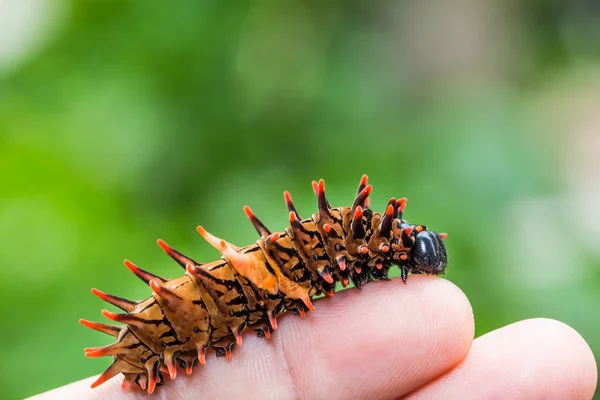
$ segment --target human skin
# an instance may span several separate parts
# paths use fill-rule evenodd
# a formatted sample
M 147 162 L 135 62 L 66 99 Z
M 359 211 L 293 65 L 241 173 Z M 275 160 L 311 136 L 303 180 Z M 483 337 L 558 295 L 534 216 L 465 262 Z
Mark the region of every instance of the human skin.
M 520 321 L 474 339 L 474 322 L 472 308 L 466 296 L 452 282 L 436 277 L 414 274 L 405 285 L 399 280 L 369 283 L 362 290 L 352 289 L 336 293 L 334 298 L 315 301 L 316 311 L 307 313 L 305 320 L 293 315 L 284 315 L 270 340 L 247 334 L 241 347 L 236 349 L 230 360 L 209 355 L 205 366 L 197 366 L 190 377 L 181 368 L 175 381 L 168 381 L 151 396 L 138 389 L 123 391 L 120 387 L 121 379 L 117 377 L 95 389 L 89 387 L 96 376 L 38 395 L 33 399 L 262 399 L 524 399 L 592 399 L 597 381 L 597 369 L 593 354 L 584 339 L 573 329 L 558 321 L 542 319 Z

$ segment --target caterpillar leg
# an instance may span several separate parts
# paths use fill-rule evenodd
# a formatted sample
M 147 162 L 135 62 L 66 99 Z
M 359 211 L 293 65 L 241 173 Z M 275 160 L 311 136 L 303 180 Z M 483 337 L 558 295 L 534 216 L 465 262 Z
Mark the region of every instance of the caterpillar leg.
M 256 329 L 257 336 L 260 337 L 268 339 L 270 339 L 272 331 L 270 327 L 266 326 L 261 329 Z
M 233 342 L 228 345 L 218 346 L 212 346 L 213 348 L 216 352 L 216 356 L 219 357 L 226 357 L 227 359 L 231 359 L 231 357 L 232 353 L 236 346 L 235 342 Z

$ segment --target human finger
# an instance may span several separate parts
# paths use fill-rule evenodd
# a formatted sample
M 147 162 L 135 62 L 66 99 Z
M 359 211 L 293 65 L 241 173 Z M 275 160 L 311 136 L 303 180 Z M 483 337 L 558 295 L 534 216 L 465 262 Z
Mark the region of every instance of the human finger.
M 181 398 L 215 399 L 224 398 L 290 399 L 297 398 L 318 399 L 333 398 L 356 399 L 377 399 L 396 398 L 419 387 L 450 369 L 466 356 L 473 338 L 473 316 L 469 302 L 461 291 L 450 282 L 436 277 L 416 275 L 410 277 L 406 286 L 398 278 L 388 282 L 373 282 L 361 290 L 353 289 L 338 292 L 333 299 L 323 299 L 316 302 L 316 311 L 308 313 L 305 319 L 289 315 L 284 316 L 270 341 L 247 335 L 241 348 L 236 349 L 231 360 L 209 358 L 206 366 L 197 369 L 191 377 L 180 373 L 175 381 L 169 381 L 157 391 L 156 398 L 174 399 Z M 93 390 L 89 389 L 90 380 L 86 380 L 43 394 L 44 399 L 94 398 L 103 399 L 148 398 L 143 394 L 123 394 L 116 378 Z
M 585 341 L 575 330 L 560 322 L 547 319 L 531 319 L 509 325 L 487 334 L 475 340 L 469 354 L 461 364 L 451 371 L 406 398 L 411 399 L 478 399 L 487 398 L 520 399 L 524 398 L 533 399 L 591 399 L 595 391 L 597 380 L 597 369 L 593 354 Z

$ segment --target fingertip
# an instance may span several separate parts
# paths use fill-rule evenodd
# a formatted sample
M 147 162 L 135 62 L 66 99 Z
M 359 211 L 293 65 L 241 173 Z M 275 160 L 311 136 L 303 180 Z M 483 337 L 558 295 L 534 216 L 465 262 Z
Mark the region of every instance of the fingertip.
M 491 398 L 499 396 L 503 398 L 558 398 L 589 399 L 593 397 L 597 383 L 597 367 L 591 349 L 579 333 L 564 323 L 552 319 L 537 318 L 517 322 L 486 334 L 476 339 L 467 357 L 456 368 L 413 393 L 410 398 L 426 399 L 443 397 L 468 399 Z
M 361 291 L 353 289 L 340 292 L 335 299 L 319 301 L 318 312 L 307 314 L 307 322 L 292 320 L 286 338 L 282 338 L 282 345 L 287 363 L 296 373 L 295 386 L 307 397 L 336 393 L 340 396 L 382 396 L 392 393 L 399 397 L 415 389 L 449 370 L 462 361 L 469 351 L 473 338 L 474 326 L 472 308 L 464 293 L 449 281 L 434 276 L 416 275 L 409 278 L 407 286 L 399 279 L 367 285 Z M 337 385 L 331 386 L 330 381 L 336 381 Z
M 451 321 L 456 329 L 457 338 L 461 338 L 463 342 L 468 344 L 467 352 L 470 346 L 474 336 L 475 325 L 473 309 L 471 304 L 465 293 L 456 285 L 452 282 L 448 280 L 436 277 L 423 275 L 414 275 L 409 279 L 416 280 L 415 291 L 421 302 L 432 302 L 438 306 L 431 308 L 433 323 L 441 318 L 445 318 Z
M 539 338 L 545 345 L 539 346 L 535 351 L 534 355 L 540 359 L 545 358 L 544 366 L 549 369 L 547 373 L 560 386 L 564 388 L 565 395 L 571 394 L 578 398 L 584 399 L 593 397 L 597 386 L 598 374 L 597 364 L 593 353 L 588 343 L 579 332 L 565 323 L 557 320 L 545 318 L 537 318 L 522 321 L 518 323 L 521 329 L 532 338 Z
M 467 355 L 473 342 L 475 329 L 473 309 L 466 295 L 460 288 L 450 281 L 437 277 L 422 275 L 416 275 L 409 278 L 414 282 L 409 282 L 408 289 L 413 291 L 411 295 L 415 296 L 415 311 L 423 314 L 432 331 L 437 337 L 433 340 L 437 345 L 430 350 L 436 354 L 431 356 L 439 357 L 444 363 L 443 373 L 460 363 Z
M 253 392 L 263 398 L 305 397 L 310 398 L 329 396 L 338 398 L 361 397 L 399 397 L 450 369 L 464 357 L 470 347 L 473 335 L 473 313 L 467 298 L 453 283 L 437 277 L 417 275 L 410 277 L 406 285 L 399 279 L 393 279 L 389 282 L 373 282 L 362 289 L 341 290 L 333 299 L 320 299 L 317 311 L 307 313 L 305 320 L 289 314 L 283 317 L 274 339 L 268 341 L 249 334 L 244 337 L 244 346 L 236 350 L 230 363 L 217 358 L 211 353 L 209 366 L 197 369 L 192 376 L 182 376 L 162 387 L 159 393 L 170 398 L 213 398 L 222 392 L 222 387 L 233 381 L 237 382 L 228 394 L 237 398 Z M 122 378 L 116 378 L 91 391 L 88 380 L 56 392 L 58 398 L 68 393 L 84 397 L 123 398 L 127 395 L 118 388 Z

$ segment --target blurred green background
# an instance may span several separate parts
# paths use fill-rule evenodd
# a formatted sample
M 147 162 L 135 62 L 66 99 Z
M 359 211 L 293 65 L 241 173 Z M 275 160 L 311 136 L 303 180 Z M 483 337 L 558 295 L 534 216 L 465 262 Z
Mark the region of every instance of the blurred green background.
M 194 231 L 200 222 L 212 232 L 242 246 L 257 239 L 241 208 L 247 203 L 272 230 L 284 229 L 287 219 L 281 191 L 290 190 L 303 217 L 317 209 L 309 181 L 324 177 L 332 205 L 350 204 L 362 173 L 370 174 L 373 208 L 382 210 L 390 196 L 409 198 L 406 219 L 449 234 L 449 279 L 462 288 L 472 301 L 479 335 L 520 319 L 539 316 L 560 319 L 576 328 L 600 356 L 600 206 L 600 27 L 600 8 L 596 1 L 491 1 L 463 0 L 422 2 L 353 0 L 252 2 L 182 1 L 175 3 L 128 1 L 0 0 L 0 292 L 3 398 L 22 398 L 105 370 L 108 359 L 84 359 L 82 348 L 110 343 L 110 339 L 77 324 L 80 317 L 101 321 L 101 302 L 88 291 L 92 287 L 135 299 L 146 298 L 151 292 L 121 265 L 124 257 L 159 275 L 175 277 L 183 273 L 154 242 L 159 237 L 198 260 L 209 261 L 219 256 Z

